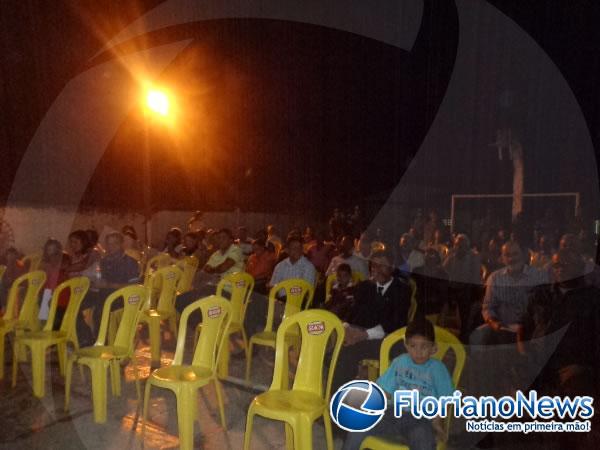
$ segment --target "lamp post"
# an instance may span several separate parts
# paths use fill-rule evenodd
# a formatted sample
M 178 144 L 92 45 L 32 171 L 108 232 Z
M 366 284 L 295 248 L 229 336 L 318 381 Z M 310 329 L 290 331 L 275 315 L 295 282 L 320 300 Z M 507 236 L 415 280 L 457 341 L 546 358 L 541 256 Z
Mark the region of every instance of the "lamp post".
M 152 209 L 151 205 L 152 197 L 151 193 L 152 189 L 149 137 L 150 130 L 149 121 L 153 117 L 159 120 L 166 120 L 170 112 L 170 101 L 169 97 L 164 91 L 155 89 L 149 89 L 146 93 L 145 97 L 144 120 L 144 145 L 143 168 L 144 177 L 143 178 L 143 192 L 145 228 L 145 243 L 149 248 L 151 241 L 151 223 Z

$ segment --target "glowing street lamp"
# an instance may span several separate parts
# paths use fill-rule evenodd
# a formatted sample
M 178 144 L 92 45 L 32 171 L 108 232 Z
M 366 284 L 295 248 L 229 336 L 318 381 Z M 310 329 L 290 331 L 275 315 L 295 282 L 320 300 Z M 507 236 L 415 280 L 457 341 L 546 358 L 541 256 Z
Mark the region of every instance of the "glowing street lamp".
M 153 112 L 165 117 L 168 116 L 170 104 L 168 95 L 164 92 L 159 90 L 151 89 L 153 90 L 149 90 L 146 96 L 146 104 L 149 110 L 153 111 Z

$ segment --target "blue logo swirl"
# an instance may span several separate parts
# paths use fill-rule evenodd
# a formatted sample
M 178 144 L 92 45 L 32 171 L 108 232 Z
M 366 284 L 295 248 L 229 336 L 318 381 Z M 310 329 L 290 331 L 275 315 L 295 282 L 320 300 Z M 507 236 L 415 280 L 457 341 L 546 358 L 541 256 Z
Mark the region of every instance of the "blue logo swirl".
M 369 430 L 375 426 L 381 419 L 385 413 L 387 405 L 387 400 L 384 392 L 376 383 L 365 380 L 357 380 L 344 384 L 333 396 L 330 403 L 330 414 L 333 421 L 341 428 L 347 431 L 356 432 L 360 432 Z

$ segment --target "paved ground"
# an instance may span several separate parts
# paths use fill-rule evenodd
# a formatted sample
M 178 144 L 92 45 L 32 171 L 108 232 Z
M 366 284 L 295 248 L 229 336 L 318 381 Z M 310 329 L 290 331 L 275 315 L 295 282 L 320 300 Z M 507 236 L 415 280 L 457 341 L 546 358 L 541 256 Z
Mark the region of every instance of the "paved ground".
M 48 369 L 53 373 L 47 378 L 46 397 L 40 401 L 33 397 L 30 386 L 30 365 L 21 364 L 17 388 L 11 389 L 9 379 L 0 381 L 0 449 L 169 449 L 178 447 L 178 437 L 174 397 L 166 390 L 154 389 L 150 407 L 150 422 L 142 440 L 140 420 L 141 406 L 136 397 L 131 364 L 125 368 L 126 381 L 123 385 L 123 394 L 119 399 L 109 396 L 107 424 L 99 425 L 93 422 L 91 397 L 89 380 L 82 380 L 77 369 L 73 375 L 72 406 L 68 415 L 63 411 L 64 391 L 64 382 L 58 371 L 55 354 L 49 357 Z M 213 387 L 204 388 L 198 397 L 200 418 L 195 430 L 197 448 L 216 449 L 241 449 L 247 408 L 256 391 L 239 384 L 225 383 L 225 390 L 228 431 L 224 432 L 220 425 Z M 252 449 L 284 449 L 284 429 L 282 424 L 257 418 L 252 439 Z M 266 350 L 255 357 L 253 379 L 256 384 L 270 385 L 273 367 L 273 352 Z M 149 349 L 146 341 L 141 340 L 136 353 L 142 379 L 149 375 Z M 531 449 L 540 445 L 535 443 L 521 444 L 514 437 L 500 436 L 495 440 L 494 448 Z M 317 423 L 314 428 L 314 449 L 326 448 L 322 424 Z M 241 358 L 231 360 L 230 375 L 242 379 L 245 361 Z M 454 437 L 451 448 L 460 449 L 472 448 L 478 437 L 470 435 L 467 441 Z M 173 341 L 168 339 L 163 350 L 163 365 L 169 364 L 172 357 Z M 10 352 L 8 352 L 6 371 L 10 375 Z M 545 450 L 559 448 L 549 443 L 544 443 Z M 336 437 L 336 450 L 341 447 L 341 436 Z M 465 426 L 457 422 L 454 427 L 459 431 Z

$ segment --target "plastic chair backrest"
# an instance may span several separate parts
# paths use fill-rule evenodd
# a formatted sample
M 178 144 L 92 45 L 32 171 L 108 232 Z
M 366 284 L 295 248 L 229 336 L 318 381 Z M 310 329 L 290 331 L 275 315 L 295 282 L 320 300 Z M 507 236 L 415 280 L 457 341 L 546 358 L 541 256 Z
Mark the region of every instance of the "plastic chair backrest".
M 182 270 L 182 275 L 178 283 L 177 287 L 177 291 L 180 293 L 186 292 L 190 290 L 192 286 L 193 280 L 198 268 L 199 262 L 198 258 L 194 256 L 187 256 L 177 262 L 177 266 Z
M 417 310 L 418 306 L 416 296 L 417 290 L 417 286 L 415 281 L 410 277 L 408 281 L 411 292 L 410 305 L 407 317 L 407 324 L 413 321 L 415 317 Z
M 2 281 L 4 274 L 6 270 L 6 266 L 4 265 L 0 265 L 0 281 Z
M 148 260 L 145 267 L 144 280 L 145 284 L 150 278 L 153 272 L 157 269 L 162 268 L 171 264 L 173 260 L 169 254 L 165 253 L 160 253 L 156 255 Z
M 202 318 L 200 335 L 193 354 L 191 365 L 210 369 L 212 373 L 215 373 L 224 341 L 225 332 L 229 328 L 231 321 L 231 314 L 232 304 L 226 299 L 216 295 L 212 295 L 193 302 L 183 310 L 180 321 L 176 350 L 172 365 L 182 365 L 185 346 L 187 327 L 187 322 L 190 314 L 200 309 Z
M 314 295 L 314 286 L 303 279 L 289 279 L 283 281 L 272 287 L 269 293 L 269 300 L 267 318 L 265 327 L 265 331 L 273 331 L 273 325 L 276 296 L 279 291 L 284 290 L 286 294 L 286 301 L 282 320 L 304 309 L 308 309 L 312 303 Z
M 452 374 L 452 380 L 455 387 L 457 387 L 463 370 L 466 358 L 466 353 L 463 345 L 455 335 L 443 328 L 435 326 L 435 332 L 437 351 L 433 357 L 437 359 L 442 360 L 448 351 L 452 349 L 455 355 L 456 360 Z M 390 349 L 398 342 L 405 339 L 406 326 L 389 334 L 381 343 L 379 370 L 381 375 L 385 372 L 389 366 L 390 362 Z
M 218 296 L 222 296 L 223 290 L 229 291 L 231 296 L 230 300 L 232 308 L 232 323 L 243 324 L 249 299 L 254 287 L 254 278 L 249 274 L 245 272 L 238 272 L 236 273 L 227 275 L 222 278 L 217 287 L 216 294 Z
M 328 302 L 330 300 L 331 290 L 335 281 L 337 280 L 337 274 L 333 273 L 328 276 L 327 277 L 325 285 L 326 291 L 325 302 Z M 355 285 L 362 281 L 365 279 L 362 273 L 352 271 L 352 280 Z
M 287 360 L 284 353 L 288 351 L 289 344 L 285 336 L 295 329 L 300 329 L 301 341 L 300 352 L 292 389 L 312 393 L 324 398 L 329 398 L 332 379 L 340 349 L 344 339 L 345 330 L 340 319 L 329 311 L 318 309 L 314 309 L 299 312 L 285 319 L 281 324 L 277 332 L 275 362 L 273 379 L 271 389 L 281 389 L 287 381 L 283 379 L 288 372 L 284 366 Z M 335 333 L 335 346 L 331 355 L 326 383 L 325 392 L 323 392 L 323 373 L 328 344 L 333 333 Z
M 54 289 L 50 303 L 50 308 L 47 321 L 44 327 L 44 331 L 52 331 L 58 302 L 60 296 L 65 290 L 69 290 L 69 302 L 61 322 L 60 331 L 65 332 L 70 338 L 75 332 L 75 326 L 80 304 L 88 291 L 90 284 L 90 280 L 86 277 L 75 277 L 62 283 Z
M 46 281 L 46 275 L 44 271 L 32 271 L 20 276 L 14 280 L 9 291 L 6 309 L 3 319 L 8 320 L 17 319 L 26 322 L 28 328 L 35 331 L 39 329 L 38 310 L 38 301 L 40 292 Z M 21 304 L 20 312 L 18 309 L 20 288 L 26 283 L 26 287 Z
M 23 257 L 22 260 L 23 263 L 29 272 L 35 271 L 38 270 L 40 264 L 42 259 L 42 255 L 37 253 L 33 253 L 35 254 L 30 254 Z
M 141 285 L 129 285 L 114 292 L 108 296 L 104 304 L 98 338 L 94 345 L 99 346 L 105 345 L 106 341 L 109 318 L 111 311 L 111 305 L 118 299 L 122 297 L 124 306 L 121 320 L 118 326 L 113 346 L 127 349 L 128 353 L 133 350 L 134 339 L 141 309 L 147 294 L 147 288 Z
M 151 274 L 150 289 L 154 289 L 158 288 L 158 299 L 155 306 L 148 303 L 147 306 L 151 306 L 158 311 L 163 311 L 172 312 L 175 308 L 175 302 L 178 282 L 183 272 L 176 266 L 168 266 L 157 270 Z M 147 301 L 151 302 L 151 296 Z

